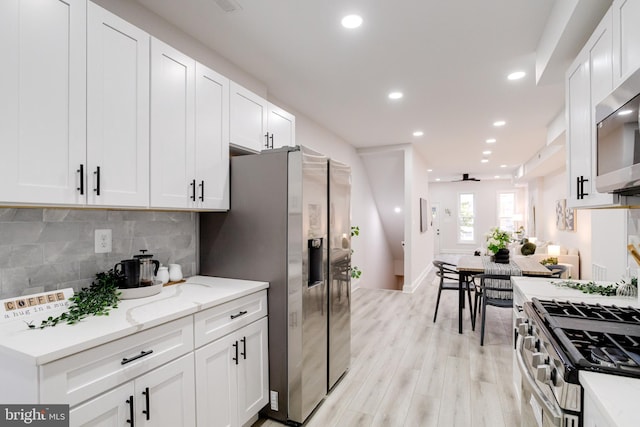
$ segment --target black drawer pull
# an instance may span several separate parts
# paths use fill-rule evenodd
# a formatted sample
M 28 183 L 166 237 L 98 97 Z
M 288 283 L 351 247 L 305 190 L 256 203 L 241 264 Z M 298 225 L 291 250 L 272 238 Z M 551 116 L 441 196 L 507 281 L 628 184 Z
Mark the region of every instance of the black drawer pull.
M 126 399 L 126 403 L 129 404 L 129 419 L 127 419 L 127 423 L 128 423 L 133 427 L 134 427 L 134 418 L 135 414 L 134 409 L 133 396 L 131 395 L 127 401 Z
M 145 397 L 146 409 L 141 412 L 146 415 L 146 420 L 150 420 L 150 396 L 149 389 L 147 386 L 144 391 L 142 393 Z
M 235 350 L 235 357 L 232 358 L 233 361 L 235 361 L 235 364 L 238 365 L 238 341 L 234 341 L 236 342 L 233 345 L 233 346 Z
M 233 315 L 230 316 L 231 319 L 235 319 L 244 315 L 248 313 L 247 311 L 241 311 L 237 314 Z
M 242 350 L 241 354 L 246 361 L 246 337 L 243 337 L 241 340 L 241 341 L 243 344 L 243 352 Z
M 101 189 L 100 183 L 100 179 L 101 173 L 100 168 L 98 165 L 94 174 L 96 177 L 96 188 L 95 186 L 94 191 L 98 197 L 99 195 L 100 197 L 100 187 Z
M 77 187 L 77 191 L 78 190 L 80 195 L 84 195 L 84 164 L 80 164 L 79 169 L 75 172 L 79 173 L 80 176 L 79 187 Z
M 141 351 L 141 353 L 137 355 L 130 358 L 123 358 L 121 362 L 122 365 L 129 363 L 138 359 L 146 356 L 153 353 L 153 350 L 149 350 L 147 351 Z

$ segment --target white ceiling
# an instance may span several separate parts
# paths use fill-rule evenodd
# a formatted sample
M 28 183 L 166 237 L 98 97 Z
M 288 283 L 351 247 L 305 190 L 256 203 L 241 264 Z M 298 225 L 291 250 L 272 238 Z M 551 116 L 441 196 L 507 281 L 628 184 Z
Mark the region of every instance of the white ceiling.
M 241 6 L 240 10 L 225 14 L 214 0 L 136 0 L 266 84 L 269 94 L 318 122 L 356 147 L 412 143 L 434 170 L 432 177 L 452 178 L 466 172 L 481 177 L 504 174 L 526 161 L 546 144 L 546 125 L 564 108 L 563 74 L 543 79 L 544 85 L 535 85 L 536 50 L 555 0 L 232 0 Z M 341 27 L 340 18 L 349 13 L 359 13 L 365 21 L 361 28 L 350 31 Z M 482 151 L 489 146 L 483 141 L 493 136 L 499 141 L 490 147 L 489 163 L 481 165 Z M 522 81 L 507 81 L 506 75 L 515 70 L 525 70 L 528 74 Z M 404 91 L 404 99 L 390 101 L 386 95 L 393 90 Z M 576 55 L 578 48 L 564 46 L 563 56 Z M 492 122 L 499 119 L 508 121 L 504 128 L 493 128 Z M 413 137 L 412 132 L 419 129 L 426 133 L 422 138 Z M 553 60 L 567 63 L 571 58 L 558 58 Z M 587 39 L 585 34 L 577 38 L 581 44 Z

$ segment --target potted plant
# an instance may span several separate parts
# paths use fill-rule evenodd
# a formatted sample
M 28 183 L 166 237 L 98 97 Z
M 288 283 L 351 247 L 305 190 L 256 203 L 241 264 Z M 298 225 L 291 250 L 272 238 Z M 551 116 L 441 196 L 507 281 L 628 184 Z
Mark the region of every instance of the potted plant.
M 507 247 L 511 240 L 508 232 L 500 230 L 497 226 L 493 228 L 491 228 L 489 233 L 487 236 L 487 249 L 494 254 L 494 261 L 498 263 L 509 263 L 509 251 Z

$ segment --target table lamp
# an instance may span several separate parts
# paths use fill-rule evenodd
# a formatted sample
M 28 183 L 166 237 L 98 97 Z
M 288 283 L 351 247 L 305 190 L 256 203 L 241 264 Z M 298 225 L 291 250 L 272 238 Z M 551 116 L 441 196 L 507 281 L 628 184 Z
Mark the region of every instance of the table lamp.
M 556 256 L 560 255 L 560 246 L 558 245 L 548 245 L 548 255 L 552 256 Z

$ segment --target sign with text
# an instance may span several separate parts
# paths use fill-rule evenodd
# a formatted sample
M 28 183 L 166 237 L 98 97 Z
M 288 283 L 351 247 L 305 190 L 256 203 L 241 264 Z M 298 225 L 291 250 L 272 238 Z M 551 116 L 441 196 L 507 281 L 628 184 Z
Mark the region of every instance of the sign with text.
M 74 292 L 72 288 L 66 288 L 60 290 L 16 297 L 0 300 L 0 321 L 7 321 L 20 319 L 25 320 L 34 315 L 39 315 L 47 313 L 53 314 L 59 311 L 66 309 L 69 305 L 69 298 L 73 296 Z
M 0 426 L 5 427 L 29 426 L 34 427 L 69 427 L 69 405 L 64 404 L 44 405 L 18 404 L 4 405 L 0 404 Z

